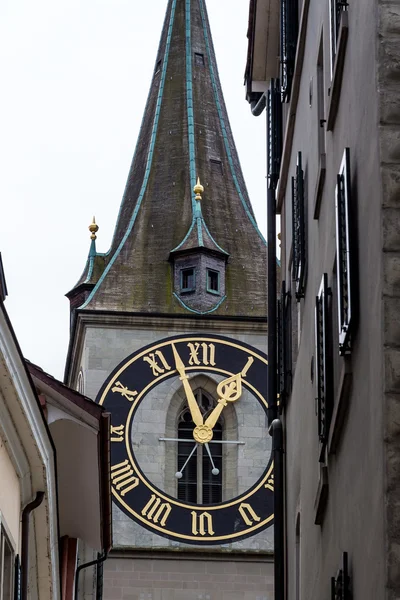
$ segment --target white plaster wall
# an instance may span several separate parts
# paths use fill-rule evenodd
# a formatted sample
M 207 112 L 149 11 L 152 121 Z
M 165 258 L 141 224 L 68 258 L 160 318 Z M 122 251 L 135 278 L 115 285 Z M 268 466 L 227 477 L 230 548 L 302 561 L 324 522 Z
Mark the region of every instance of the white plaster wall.
M 21 495 L 19 479 L 17 475 L 4 443 L 0 437 L 0 472 L 1 476 L 0 495 L 0 506 L 1 522 L 5 525 L 7 533 L 11 535 L 12 539 L 11 541 L 15 546 L 16 552 L 19 552 L 19 536 L 21 501 Z

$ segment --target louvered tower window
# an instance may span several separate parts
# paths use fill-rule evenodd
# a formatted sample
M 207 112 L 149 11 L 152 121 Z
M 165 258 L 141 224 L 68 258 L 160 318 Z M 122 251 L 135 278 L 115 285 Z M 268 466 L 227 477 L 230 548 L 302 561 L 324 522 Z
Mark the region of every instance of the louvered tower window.
M 293 243 L 293 279 L 295 282 L 295 292 L 297 301 L 304 297 L 306 273 L 306 237 L 304 185 L 304 172 L 302 168 L 302 155 L 299 151 L 297 161 L 296 176 L 292 178 L 292 211 Z
M 298 33 L 298 0 L 281 0 L 281 38 L 280 42 L 281 80 L 281 93 L 283 102 L 288 102 L 290 99 L 295 62 Z
M 213 439 L 208 445 L 211 455 L 211 459 L 204 445 L 199 444 L 190 459 L 189 458 L 194 448 L 193 432 L 195 425 L 192 420 L 189 408 L 185 408 L 180 414 L 178 422 L 178 455 L 177 460 L 179 473 L 183 469 L 182 476 L 178 481 L 178 500 L 202 504 L 210 504 L 222 502 L 222 445 L 214 442 L 222 440 L 223 432 L 222 420 L 220 419 L 213 428 Z M 202 390 L 198 390 L 195 394 L 196 400 L 205 419 L 215 406 L 214 400 Z
M 279 178 L 282 149 L 282 107 L 280 91 L 280 85 L 279 80 L 272 79 L 270 85 L 267 95 L 267 134 L 268 138 L 267 142 L 268 154 L 268 185 L 270 189 L 275 189 Z
M 352 289 L 351 278 L 352 274 L 351 265 L 351 233 L 350 210 L 351 195 L 350 178 L 350 149 L 346 148 L 344 154 L 339 173 L 337 177 L 336 196 L 336 233 L 337 255 L 338 293 L 338 318 L 339 340 L 339 353 L 343 355 L 350 352 L 351 348 L 351 328 L 352 306 Z
M 343 0 L 329 0 L 330 29 L 331 62 L 331 71 L 333 72 L 334 65 L 338 47 L 338 42 L 340 26 L 342 16 L 343 12 L 348 10 L 348 3 Z
M 332 377 L 331 378 L 332 365 L 329 358 L 328 333 L 329 322 L 328 319 L 328 298 L 329 292 L 327 274 L 325 273 L 322 278 L 318 295 L 316 299 L 315 316 L 315 355 L 316 377 L 317 408 L 318 426 L 318 434 L 320 442 L 324 447 L 328 439 L 331 411 Z

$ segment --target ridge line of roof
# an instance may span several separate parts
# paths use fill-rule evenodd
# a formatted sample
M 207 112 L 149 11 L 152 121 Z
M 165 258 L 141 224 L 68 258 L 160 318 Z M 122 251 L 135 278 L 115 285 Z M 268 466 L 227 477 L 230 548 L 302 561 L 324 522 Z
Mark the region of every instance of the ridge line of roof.
M 233 163 L 231 150 L 229 144 L 224 118 L 222 113 L 221 106 L 213 65 L 211 59 L 210 41 L 209 39 L 204 7 L 204 0 L 199 0 L 200 11 L 207 54 L 212 85 L 214 96 L 221 127 L 225 149 L 230 167 L 233 180 L 238 194 L 247 215 L 250 221 L 264 244 L 266 245 L 266 240 L 259 229 L 255 220 L 251 214 L 245 201 L 243 195 L 239 182 L 237 178 L 236 171 Z
M 173 0 L 172 5 L 167 37 L 165 54 L 163 64 L 158 97 L 157 99 L 156 110 L 150 144 L 147 156 L 146 168 L 143 182 L 136 205 L 125 234 L 94 288 L 84 303 L 79 308 L 85 308 L 92 300 L 123 247 L 131 232 L 137 216 L 146 190 L 153 158 L 153 154 L 158 126 L 159 118 L 164 90 L 167 69 L 172 35 L 172 30 L 175 18 L 175 12 L 177 0 Z
M 186 71 L 186 103 L 187 109 L 188 131 L 189 159 L 189 166 L 191 185 L 193 221 L 195 219 L 196 207 L 196 201 L 194 198 L 194 194 L 193 189 L 196 184 L 196 165 L 195 142 L 195 130 L 193 104 L 193 84 L 192 61 L 192 47 L 191 24 L 191 0 L 186 0 L 185 5 L 185 29 Z
M 209 310 L 205 311 L 199 311 L 195 309 L 191 308 L 185 304 L 179 296 L 174 292 L 173 291 L 173 296 L 177 299 L 182 306 L 184 308 L 190 312 L 200 315 L 205 315 L 210 314 L 217 310 L 222 304 L 225 300 L 227 296 L 225 294 L 219 301 L 216 306 Z

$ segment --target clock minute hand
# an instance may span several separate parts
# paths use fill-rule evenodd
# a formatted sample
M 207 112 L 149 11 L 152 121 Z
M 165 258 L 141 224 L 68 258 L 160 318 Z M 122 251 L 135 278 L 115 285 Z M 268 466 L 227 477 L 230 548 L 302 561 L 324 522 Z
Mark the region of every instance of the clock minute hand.
M 193 421 L 197 427 L 203 425 L 203 417 L 192 390 L 186 373 L 184 365 L 176 349 L 174 344 L 172 344 L 172 348 L 174 356 L 176 368 L 179 374 L 185 390 L 186 397 L 188 402 L 189 408 Z
M 213 429 L 219 418 L 224 408 L 228 402 L 235 402 L 241 397 L 242 391 L 242 378 L 246 377 L 247 372 L 254 361 L 253 357 L 249 357 L 248 361 L 244 368 L 241 372 L 226 379 L 221 382 L 220 383 L 217 388 L 217 392 L 219 397 L 217 405 L 203 424 Z

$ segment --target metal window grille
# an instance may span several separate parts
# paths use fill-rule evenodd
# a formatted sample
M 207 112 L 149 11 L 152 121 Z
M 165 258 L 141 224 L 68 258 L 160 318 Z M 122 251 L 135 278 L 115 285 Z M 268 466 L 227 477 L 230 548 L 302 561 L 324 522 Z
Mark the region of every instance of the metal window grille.
M 330 8 L 329 12 L 330 14 L 330 26 L 331 48 L 331 59 L 332 71 L 337 51 L 337 45 L 339 34 L 341 19 L 343 12 L 348 10 L 348 2 L 341 0 L 329 0 Z
M 202 504 L 210 504 L 222 502 L 222 487 L 223 467 L 222 444 L 213 444 L 213 441 L 221 441 L 223 436 L 223 427 L 221 419 L 213 428 L 213 440 L 208 444 L 215 467 L 220 471 L 217 475 L 213 474 L 210 458 L 204 448 L 199 444 L 195 453 L 186 465 L 181 477 L 178 481 L 178 499 L 183 501 Z M 177 461 L 179 473 L 185 464 L 194 446 L 193 433 L 195 425 L 191 417 L 189 409 L 185 408 L 180 415 L 178 425 L 178 452 Z M 206 394 L 202 390 L 198 390 L 195 394 L 197 402 L 204 417 L 214 408 L 215 402 Z M 193 440 L 188 442 L 183 440 Z
M 270 85 L 267 95 L 267 134 L 268 138 L 267 142 L 268 154 L 268 187 L 275 189 L 279 178 L 282 149 L 282 107 L 280 91 L 280 85 L 279 80 L 272 79 Z
M 103 600 L 104 577 L 104 561 L 102 561 L 97 564 L 96 575 L 96 600 Z M 99 552 L 97 555 L 97 559 L 100 559 L 102 556 Z
M 7 600 L 11 600 L 14 596 L 15 572 L 14 574 L 15 560 L 14 551 L 3 527 L 0 524 L 0 598 Z
M 338 318 L 339 340 L 339 353 L 343 355 L 351 351 L 351 319 L 352 315 L 351 252 L 351 243 L 350 234 L 351 230 L 350 213 L 351 190 L 350 183 L 350 149 L 346 148 L 344 154 L 339 173 L 337 177 L 336 196 L 336 235 L 337 257 L 338 293 Z
M 290 98 L 295 61 L 298 33 L 298 0 L 281 0 L 281 37 L 280 44 L 281 48 L 280 52 L 281 70 L 281 96 L 283 102 L 288 102 Z
M 320 442 L 325 445 L 327 443 L 331 414 L 331 379 L 330 374 L 331 366 L 329 362 L 328 350 L 328 297 L 329 291 L 327 283 L 327 274 L 325 273 L 322 278 L 318 296 L 316 297 L 315 316 L 315 351 L 317 406 L 318 428 L 318 434 Z
M 304 297 L 305 287 L 306 261 L 306 243 L 305 220 L 304 176 L 304 172 L 302 168 L 302 155 L 299 151 L 297 162 L 296 177 L 292 177 L 292 202 L 293 240 L 293 279 L 295 282 L 295 293 L 297 301 Z
M 348 572 L 348 553 L 344 551 L 343 556 L 343 562 L 342 567 L 337 573 L 336 577 L 332 577 L 331 582 L 331 600 L 350 600 L 350 592 L 349 588 L 350 582 L 350 578 Z
M 278 301 L 278 354 L 278 386 L 279 402 L 281 411 L 285 404 L 290 391 L 291 365 L 291 294 L 286 292 L 286 283 L 284 280 L 282 283 L 280 299 Z

